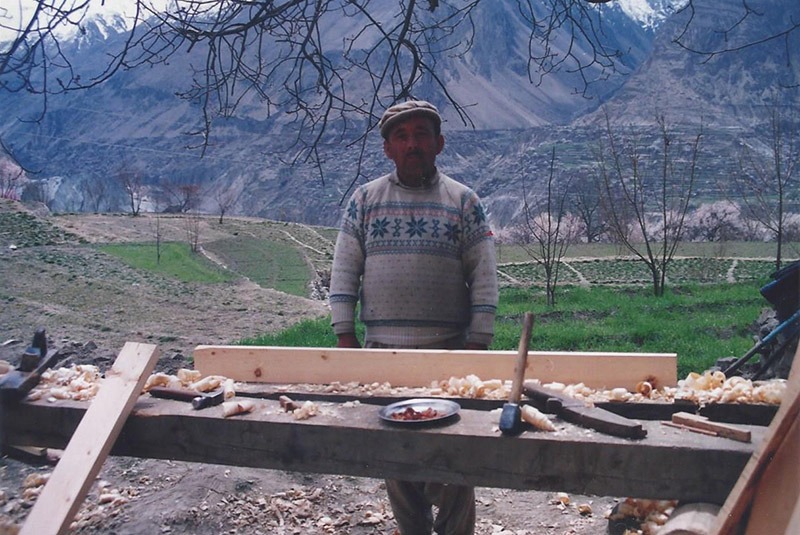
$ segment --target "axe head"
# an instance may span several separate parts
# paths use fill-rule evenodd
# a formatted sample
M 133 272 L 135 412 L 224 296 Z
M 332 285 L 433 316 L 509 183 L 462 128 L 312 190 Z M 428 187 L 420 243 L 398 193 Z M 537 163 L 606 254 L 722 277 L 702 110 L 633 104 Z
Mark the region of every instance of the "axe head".
M 517 403 L 508 402 L 503 405 L 499 423 L 499 429 L 504 435 L 515 436 L 521 434 L 523 427 L 521 416 L 521 409 L 519 404 Z
M 193 398 L 191 402 L 193 409 L 200 410 L 205 408 L 222 404 L 224 400 L 224 390 L 221 388 L 216 391 L 209 394 L 205 394 Z

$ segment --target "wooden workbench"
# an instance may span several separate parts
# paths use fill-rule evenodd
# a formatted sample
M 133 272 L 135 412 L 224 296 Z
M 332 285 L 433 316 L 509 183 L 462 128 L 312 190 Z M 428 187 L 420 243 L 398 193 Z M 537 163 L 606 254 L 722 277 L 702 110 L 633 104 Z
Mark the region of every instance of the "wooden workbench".
M 111 453 L 117 455 L 316 473 L 341 474 L 365 477 L 451 482 L 478 486 L 544 490 L 606 496 L 623 496 L 723 503 L 767 428 L 759 426 L 742 426 L 752 431 L 753 443 L 744 443 L 724 438 L 706 436 L 661 425 L 658 421 L 641 420 L 648 437 L 636 440 L 608 436 L 555 419 L 557 433 L 528 430 L 518 437 L 504 437 L 497 429 L 499 411 L 464 409 L 448 424 L 435 427 L 403 426 L 380 421 L 376 404 L 316 402 L 322 414 L 300 422 L 281 410 L 277 400 L 257 399 L 255 412 L 223 419 L 220 406 L 195 412 L 188 403 L 143 396 L 138 400 Z M 64 448 L 88 406 L 85 402 L 61 401 L 53 403 L 29 402 L 5 407 L 2 419 L 2 439 L 9 444 Z

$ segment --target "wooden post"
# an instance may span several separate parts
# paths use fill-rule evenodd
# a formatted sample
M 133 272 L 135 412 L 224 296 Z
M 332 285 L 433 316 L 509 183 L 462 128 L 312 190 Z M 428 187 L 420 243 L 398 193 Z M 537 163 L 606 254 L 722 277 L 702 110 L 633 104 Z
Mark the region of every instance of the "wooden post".
M 74 516 L 85 497 L 122 428 L 158 358 L 157 348 L 153 345 L 127 342 L 123 348 L 111 369 L 107 371 L 97 395 L 75 431 L 61 458 L 34 505 L 19 535 L 61 534 L 66 532 Z

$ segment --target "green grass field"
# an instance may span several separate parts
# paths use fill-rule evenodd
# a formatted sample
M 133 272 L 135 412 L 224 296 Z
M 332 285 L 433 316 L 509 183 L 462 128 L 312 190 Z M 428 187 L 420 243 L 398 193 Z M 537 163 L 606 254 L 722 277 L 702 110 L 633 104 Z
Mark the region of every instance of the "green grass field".
M 562 298 L 554 309 L 547 309 L 541 290 L 508 288 L 501 290 L 495 337 L 491 350 L 517 350 L 524 311 L 532 311 L 536 319 L 530 348 L 543 351 L 582 351 L 676 353 L 678 357 L 678 375 L 682 378 L 692 371 L 703 371 L 713 365 L 719 357 L 741 357 L 753 346 L 752 333 L 754 324 L 766 302 L 758 292 L 760 285 L 740 283 L 731 285 L 688 286 L 669 292 L 661 298 L 655 298 L 644 288 L 632 289 L 567 287 L 562 289 Z M 333 347 L 336 341 L 329 324 L 329 318 L 301 323 L 283 332 L 241 342 L 246 345 Z M 363 341 L 363 327 L 359 324 L 358 335 Z
M 229 263 L 228 268 L 264 287 L 271 288 L 294 295 L 307 296 L 309 292 L 309 282 L 313 274 L 311 269 L 297 248 L 283 242 L 245 237 L 214 241 L 203 246 Z
M 775 268 L 768 254 L 771 244 L 727 244 L 726 249 L 743 255 L 738 259 L 716 256 L 720 244 L 688 244 L 686 252 L 695 252 L 695 257 L 675 260 L 669 273 L 667 291 L 663 297 L 653 298 L 647 271 L 641 263 L 615 257 L 618 252 L 607 246 L 574 248 L 569 261 L 571 269 L 563 269 L 555 307 L 547 308 L 541 286 L 541 269 L 524 258 L 520 248 L 499 245 L 499 253 L 506 256 L 500 270 L 518 281 L 512 284 L 505 283 L 501 290 L 493 350 L 514 350 L 518 346 L 523 312 L 530 311 L 537 316 L 531 346 L 536 350 L 677 353 L 679 378 L 693 371 L 704 371 L 721 357 L 742 357 L 753 345 L 755 323 L 762 310 L 771 306 L 758 292 Z M 224 260 L 227 270 L 219 268 L 181 243 L 162 243 L 161 263 L 155 263 L 155 244 L 105 245 L 101 249 L 140 269 L 151 270 L 186 281 L 213 283 L 245 276 L 261 285 L 295 295 L 306 296 L 313 271 L 302 252 L 289 241 L 237 237 L 204 244 L 206 249 Z M 305 321 L 286 331 L 240 342 L 249 345 L 331 347 L 336 344 L 327 318 Z M 358 334 L 363 340 L 363 327 L 359 326 Z
M 160 244 L 160 259 L 156 244 L 107 244 L 100 247 L 101 251 L 119 258 L 129 265 L 138 269 L 146 270 L 169 276 L 185 282 L 218 283 L 233 280 L 233 275 L 229 272 L 221 269 L 203 257 L 193 253 L 187 243 L 168 242 Z

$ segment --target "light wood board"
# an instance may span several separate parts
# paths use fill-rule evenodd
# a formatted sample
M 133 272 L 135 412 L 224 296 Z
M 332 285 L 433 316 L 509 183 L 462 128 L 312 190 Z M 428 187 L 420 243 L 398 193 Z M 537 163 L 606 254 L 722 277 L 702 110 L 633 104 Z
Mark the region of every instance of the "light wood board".
M 65 533 L 110 451 L 158 358 L 157 348 L 153 345 L 127 342 L 119 354 L 112 368 L 107 371 L 97 394 L 72 435 L 61 458 L 30 512 L 21 530 L 20 535 L 35 535 Z
M 321 384 L 358 382 L 364 384 L 387 382 L 396 387 L 429 387 L 432 382 L 475 375 L 482 380 L 497 379 L 512 380 L 517 351 L 465 351 L 388 349 L 360 349 L 260 346 L 216 346 L 200 345 L 193 351 L 194 367 L 204 375 L 222 375 L 238 381 L 268 383 L 310 383 Z M 624 387 L 632 391 L 639 382 L 647 379 L 654 380 L 658 386 L 675 386 L 677 382 L 677 355 L 673 353 L 633 353 L 555 352 L 529 351 L 525 379 L 538 379 L 543 382 L 583 383 L 592 388 L 607 388 Z
M 764 438 L 749 460 L 719 513 L 716 524 L 710 533 L 720 535 L 741 532 L 751 535 L 759 535 L 765 533 L 791 533 L 785 529 L 792 525 L 792 520 L 800 505 L 800 466 L 798 462 L 800 447 L 800 345 L 794 358 L 794 362 L 782 403 L 771 423 Z M 747 530 L 737 531 L 746 522 Z

